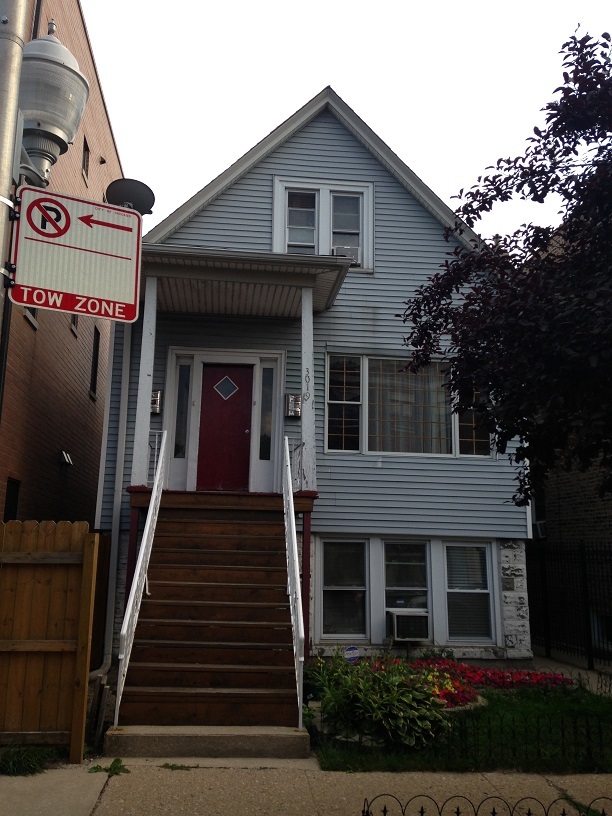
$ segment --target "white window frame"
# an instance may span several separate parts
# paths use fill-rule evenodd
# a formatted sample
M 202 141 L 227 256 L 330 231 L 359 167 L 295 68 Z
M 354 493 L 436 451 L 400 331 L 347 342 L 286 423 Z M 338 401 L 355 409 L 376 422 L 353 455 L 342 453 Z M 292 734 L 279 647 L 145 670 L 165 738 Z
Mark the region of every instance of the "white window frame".
M 285 352 L 252 349 L 222 350 L 198 349 L 183 347 L 169 347 L 167 356 L 166 397 L 163 418 L 163 429 L 168 431 L 169 455 L 169 480 L 166 485 L 172 489 L 195 490 L 197 477 L 199 430 L 203 365 L 209 363 L 253 365 L 253 386 L 249 491 L 254 492 L 278 492 L 281 488 L 281 476 L 280 459 L 282 455 L 283 413 L 282 395 L 284 391 L 285 373 Z M 179 364 L 191 363 L 190 400 L 187 437 L 187 449 L 185 459 L 176 460 L 171 456 L 174 449 L 174 435 Z M 271 452 L 269 460 L 259 460 L 259 454 L 262 368 L 272 367 L 274 371 Z
M 318 555 L 317 564 L 318 585 L 319 589 L 316 598 L 316 603 L 318 627 L 318 639 L 321 643 L 330 642 L 343 642 L 347 643 L 358 642 L 369 643 L 371 636 L 372 604 L 372 594 L 370 590 L 371 560 L 371 549 L 369 539 L 358 536 L 345 536 L 341 537 L 325 536 L 318 540 L 316 550 Z M 362 543 L 364 547 L 365 609 L 365 632 L 360 634 L 350 633 L 323 633 L 324 577 L 324 547 L 328 544 L 340 544 L 342 543 Z
M 454 643 L 471 644 L 489 644 L 495 642 L 497 631 L 494 598 L 494 570 L 492 554 L 492 545 L 490 541 L 451 541 L 443 540 L 442 545 L 442 557 L 444 565 L 443 594 L 444 613 L 443 617 L 446 627 L 445 640 L 450 646 Z M 487 594 L 489 601 L 489 610 L 491 635 L 489 638 L 483 637 L 473 637 L 451 638 L 449 634 L 447 596 L 451 592 L 475 594 Z M 464 548 L 474 547 L 485 548 L 487 586 L 487 590 L 450 590 L 448 586 L 448 575 L 447 552 L 448 548 Z
M 358 183 L 339 180 L 317 180 L 300 177 L 287 177 L 275 176 L 274 180 L 272 252 L 287 253 L 286 218 L 287 192 L 291 190 L 317 193 L 316 206 L 316 238 L 315 255 L 330 255 L 332 251 L 332 194 L 358 195 L 361 199 L 361 237 L 362 260 L 359 269 L 365 271 L 372 271 L 374 267 L 374 185 L 370 183 Z
M 493 450 L 486 454 L 465 454 L 460 452 L 459 433 L 459 415 L 451 410 L 451 451 L 447 453 L 377 451 L 368 449 L 368 429 L 369 403 L 368 399 L 369 365 L 370 360 L 385 360 L 399 361 L 398 357 L 385 354 L 361 354 L 346 350 L 328 351 L 326 355 L 325 382 L 325 419 L 324 452 L 329 454 L 350 455 L 361 455 L 383 457 L 424 457 L 473 459 L 484 460 L 492 458 Z M 344 450 L 329 447 L 329 404 L 344 404 L 339 401 L 329 399 L 329 388 L 330 358 L 340 356 L 357 358 L 361 360 L 360 402 L 343 403 L 349 405 L 359 405 L 360 411 L 360 443 L 359 450 Z
M 313 638 L 316 644 L 325 645 L 349 643 L 375 647 L 384 645 L 386 641 L 386 611 L 385 542 L 396 541 L 425 543 L 426 547 L 428 589 L 429 643 L 435 647 L 477 647 L 503 646 L 501 605 L 502 595 L 500 584 L 499 543 L 491 539 L 446 539 L 426 536 L 400 537 L 382 534 L 363 537 L 323 535 L 316 536 L 314 550 L 314 570 L 316 590 L 314 600 Z M 366 636 L 323 634 L 323 548 L 325 543 L 336 541 L 365 541 L 366 585 Z M 454 639 L 450 640 L 447 613 L 447 585 L 446 546 L 486 547 L 488 589 L 491 624 L 491 638 Z

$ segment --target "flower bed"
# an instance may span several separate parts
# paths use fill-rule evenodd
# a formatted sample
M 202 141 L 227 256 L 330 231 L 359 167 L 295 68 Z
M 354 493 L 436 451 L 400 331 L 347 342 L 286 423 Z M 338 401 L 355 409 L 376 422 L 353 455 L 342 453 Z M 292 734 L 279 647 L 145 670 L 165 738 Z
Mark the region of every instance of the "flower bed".
M 537 688 L 548 689 L 574 685 L 572 680 L 558 673 L 507 668 L 471 666 L 449 658 L 435 658 L 410 660 L 386 655 L 373 658 L 363 658 L 352 667 L 361 674 L 370 672 L 392 675 L 412 687 L 425 687 L 449 709 L 464 707 L 472 704 L 478 700 L 480 692 L 484 689 L 498 689 L 507 690 L 523 688 Z M 310 669 L 323 683 L 326 675 L 326 664 L 320 657 Z M 339 655 L 330 664 L 343 665 L 344 661 Z M 351 670 L 351 664 L 347 664 L 347 671 Z

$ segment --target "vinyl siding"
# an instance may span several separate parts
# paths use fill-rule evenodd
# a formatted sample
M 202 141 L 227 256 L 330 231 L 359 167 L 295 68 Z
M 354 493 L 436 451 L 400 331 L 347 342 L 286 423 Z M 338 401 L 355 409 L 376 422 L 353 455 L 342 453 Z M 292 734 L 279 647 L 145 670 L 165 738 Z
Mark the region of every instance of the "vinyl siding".
M 330 351 L 403 357 L 403 324 L 396 315 L 413 292 L 440 268 L 449 249 L 439 222 L 327 111 L 316 118 L 226 190 L 169 238 L 167 244 L 239 249 L 268 252 L 272 249 L 273 185 L 274 175 L 372 184 L 374 189 L 375 271 L 351 270 L 332 309 L 315 317 L 315 395 L 317 410 L 318 489 L 320 497 L 315 506 L 312 531 L 323 534 L 387 534 L 506 538 L 520 538 L 526 536 L 526 512 L 511 505 L 514 472 L 506 459 L 439 456 L 324 453 L 325 375 L 326 354 Z M 285 392 L 300 391 L 300 321 L 159 315 L 154 388 L 165 388 L 167 351 L 170 346 L 201 348 L 249 348 L 287 351 Z M 295 439 L 300 428 L 294 419 L 286 422 L 285 432 Z M 137 366 L 133 368 L 131 400 L 135 404 Z M 132 359 L 137 360 L 138 344 L 136 330 Z M 160 424 L 161 417 L 155 417 L 153 427 Z M 134 404 L 129 415 L 133 423 Z

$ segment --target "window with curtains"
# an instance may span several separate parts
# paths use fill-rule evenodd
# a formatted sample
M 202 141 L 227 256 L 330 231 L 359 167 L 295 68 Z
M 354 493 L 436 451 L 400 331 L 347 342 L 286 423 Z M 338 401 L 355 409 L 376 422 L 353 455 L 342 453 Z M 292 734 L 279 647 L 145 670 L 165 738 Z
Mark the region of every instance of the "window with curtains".
M 405 371 L 405 360 L 331 354 L 328 359 L 327 408 L 327 450 L 433 454 L 453 454 L 453 417 L 448 393 L 444 385 L 444 364 L 436 362 L 414 374 Z
M 368 364 L 368 429 L 367 450 L 374 451 L 405 453 L 424 453 L 447 454 L 452 452 L 451 408 L 448 393 L 444 387 L 444 377 L 440 363 L 434 363 L 414 374 L 405 371 L 405 362 L 385 359 L 369 359 Z
M 446 544 L 446 582 L 448 633 L 449 640 L 480 640 L 492 638 L 489 568 L 486 545 L 478 546 L 470 545 Z

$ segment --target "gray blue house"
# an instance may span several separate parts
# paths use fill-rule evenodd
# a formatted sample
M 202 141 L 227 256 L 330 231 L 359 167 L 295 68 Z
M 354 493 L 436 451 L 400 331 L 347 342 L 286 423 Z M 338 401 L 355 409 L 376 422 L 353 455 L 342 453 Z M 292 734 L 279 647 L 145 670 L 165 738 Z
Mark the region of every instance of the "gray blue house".
M 166 456 L 161 473 L 163 490 L 143 615 L 158 625 L 156 632 L 139 622 L 131 661 L 144 666 L 147 652 L 138 642 L 166 644 L 151 662 L 171 666 L 213 665 L 212 643 L 239 642 L 244 664 L 257 662 L 244 634 L 256 625 L 256 615 L 241 595 L 229 621 L 219 620 L 234 587 L 241 582 L 234 553 L 250 548 L 260 552 L 281 505 L 284 440 L 288 439 L 302 568 L 302 590 L 307 644 L 313 650 L 350 646 L 376 650 L 393 641 L 396 646 L 451 648 L 457 657 L 531 657 L 523 543 L 530 534 L 530 514 L 510 503 L 514 473 L 506 458 L 498 459 L 469 416 L 453 416 L 443 382 L 443 365 L 435 364 L 415 375 L 404 373 L 402 303 L 439 268 L 449 250 L 443 229 L 454 221 L 452 212 L 329 87 L 324 90 L 147 235 L 143 247 L 143 299 L 138 323 L 115 326 L 98 525 L 112 531 L 118 609 L 122 612 L 125 576 L 129 582 L 150 495 L 161 434 L 165 431 Z M 171 547 L 190 553 L 182 573 L 191 589 L 188 611 L 168 594 L 178 570 L 167 553 Z M 194 518 L 209 523 L 215 557 L 202 564 Z M 236 528 L 251 512 L 259 512 L 260 536 Z M 216 682 L 198 675 L 191 686 L 221 687 L 229 682 L 217 667 Z M 254 587 L 278 580 L 262 560 Z M 206 655 L 192 651 L 197 638 L 210 645 Z M 171 617 L 190 626 L 180 632 L 167 624 Z M 253 645 L 269 642 L 262 628 L 253 637 Z M 178 652 L 178 642 L 193 644 L 190 654 Z M 132 685 L 152 686 L 150 665 L 146 681 L 133 680 Z M 211 567 L 223 586 L 212 588 Z

